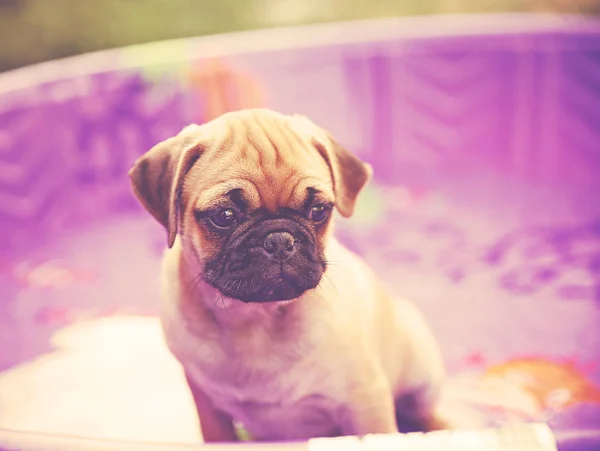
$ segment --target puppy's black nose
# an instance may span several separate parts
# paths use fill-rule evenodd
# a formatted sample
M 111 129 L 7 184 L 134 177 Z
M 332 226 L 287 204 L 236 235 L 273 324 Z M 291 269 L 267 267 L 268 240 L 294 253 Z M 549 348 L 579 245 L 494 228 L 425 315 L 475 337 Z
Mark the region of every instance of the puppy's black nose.
M 293 236 L 287 232 L 272 232 L 265 237 L 263 247 L 267 255 L 271 258 L 282 261 L 286 261 L 292 257 L 296 251 L 295 241 Z

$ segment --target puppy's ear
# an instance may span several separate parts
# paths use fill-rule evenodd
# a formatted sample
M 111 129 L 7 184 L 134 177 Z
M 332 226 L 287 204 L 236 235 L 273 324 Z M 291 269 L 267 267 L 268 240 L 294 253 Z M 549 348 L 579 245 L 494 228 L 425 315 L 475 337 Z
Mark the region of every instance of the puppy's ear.
M 313 144 L 327 163 L 330 169 L 333 181 L 336 207 L 344 217 L 349 217 L 353 214 L 357 196 L 372 177 L 372 167 L 361 160 L 334 140 L 329 133 L 302 115 L 293 115 L 291 119 L 291 125 L 296 131 L 312 140 Z
M 167 231 L 169 249 L 173 246 L 178 230 L 181 190 L 184 178 L 205 149 L 207 143 L 202 128 L 197 125 L 188 125 L 179 134 L 156 145 L 136 161 L 129 173 L 132 190 L 140 202 L 157 221 L 164 226 Z

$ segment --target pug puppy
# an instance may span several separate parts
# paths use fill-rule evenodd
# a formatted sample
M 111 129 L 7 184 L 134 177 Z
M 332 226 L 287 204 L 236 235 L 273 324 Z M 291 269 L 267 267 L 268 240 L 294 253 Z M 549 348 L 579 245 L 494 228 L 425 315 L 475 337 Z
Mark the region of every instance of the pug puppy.
M 161 316 L 167 345 L 183 367 L 199 415 L 201 431 L 205 442 L 237 441 L 235 424 L 241 423 L 255 440 L 273 441 L 397 432 L 399 423 L 422 431 L 440 426 L 435 412 L 444 370 L 438 346 L 419 311 L 406 300 L 392 299 L 365 262 L 338 242 L 332 234 L 332 214 L 335 208 L 344 218 L 352 215 L 358 194 L 371 177 L 371 168 L 335 141 L 327 132 L 301 115 L 288 116 L 266 109 L 250 109 L 227 113 L 203 125 L 192 125 L 148 151 L 135 163 L 129 174 L 135 195 L 152 216 L 167 230 L 168 243 L 162 266 L 163 303 Z

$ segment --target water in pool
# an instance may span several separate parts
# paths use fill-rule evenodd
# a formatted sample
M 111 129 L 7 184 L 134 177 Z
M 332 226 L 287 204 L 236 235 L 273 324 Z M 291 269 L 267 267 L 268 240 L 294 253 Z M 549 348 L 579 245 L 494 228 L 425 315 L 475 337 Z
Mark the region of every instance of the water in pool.
M 444 20 L 441 39 L 439 22 L 395 21 L 325 27 L 302 36 L 315 40 L 298 49 L 297 32 L 272 31 L 246 37 L 222 37 L 223 54 L 214 60 L 200 58 L 207 49 L 218 50 L 210 40 L 186 40 L 142 48 L 126 49 L 1 75 L 0 93 L 0 427 L 110 438 L 193 442 L 199 440 L 193 404 L 178 365 L 165 349 L 157 320 L 159 261 L 166 239 L 160 227 L 134 206 L 126 174 L 134 158 L 188 123 L 209 120 L 212 103 L 233 92 L 251 105 L 268 106 L 286 113 L 301 112 L 328 129 L 375 168 L 376 179 L 364 193 L 354 219 L 337 222 L 338 237 L 367 260 L 394 293 L 410 298 L 424 311 L 440 341 L 449 371 L 446 402 L 456 417 L 471 425 L 540 420 L 565 428 L 595 427 L 600 410 L 600 212 L 596 198 L 600 176 L 598 157 L 600 59 L 596 50 L 600 29 L 597 23 L 581 26 L 555 17 L 484 18 Z M 205 88 L 222 75 L 236 86 L 224 95 Z

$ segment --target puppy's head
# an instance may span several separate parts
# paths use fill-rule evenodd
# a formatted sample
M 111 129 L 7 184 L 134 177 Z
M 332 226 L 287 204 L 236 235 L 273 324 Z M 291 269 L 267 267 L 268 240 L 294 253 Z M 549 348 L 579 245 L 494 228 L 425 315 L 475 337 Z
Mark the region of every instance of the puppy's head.
M 334 207 L 346 218 L 353 213 L 356 197 L 371 176 L 371 168 L 334 141 L 329 134 L 302 116 L 286 116 L 264 108 L 228 113 L 202 126 L 192 125 L 185 128 L 176 136 L 158 144 L 136 162 L 130 172 L 133 190 L 140 202 L 167 231 L 169 248 L 179 233 L 183 245 L 196 256 L 204 281 L 215 287 L 225 296 L 247 302 L 264 302 L 290 300 L 317 286 L 325 270 L 324 250 Z

